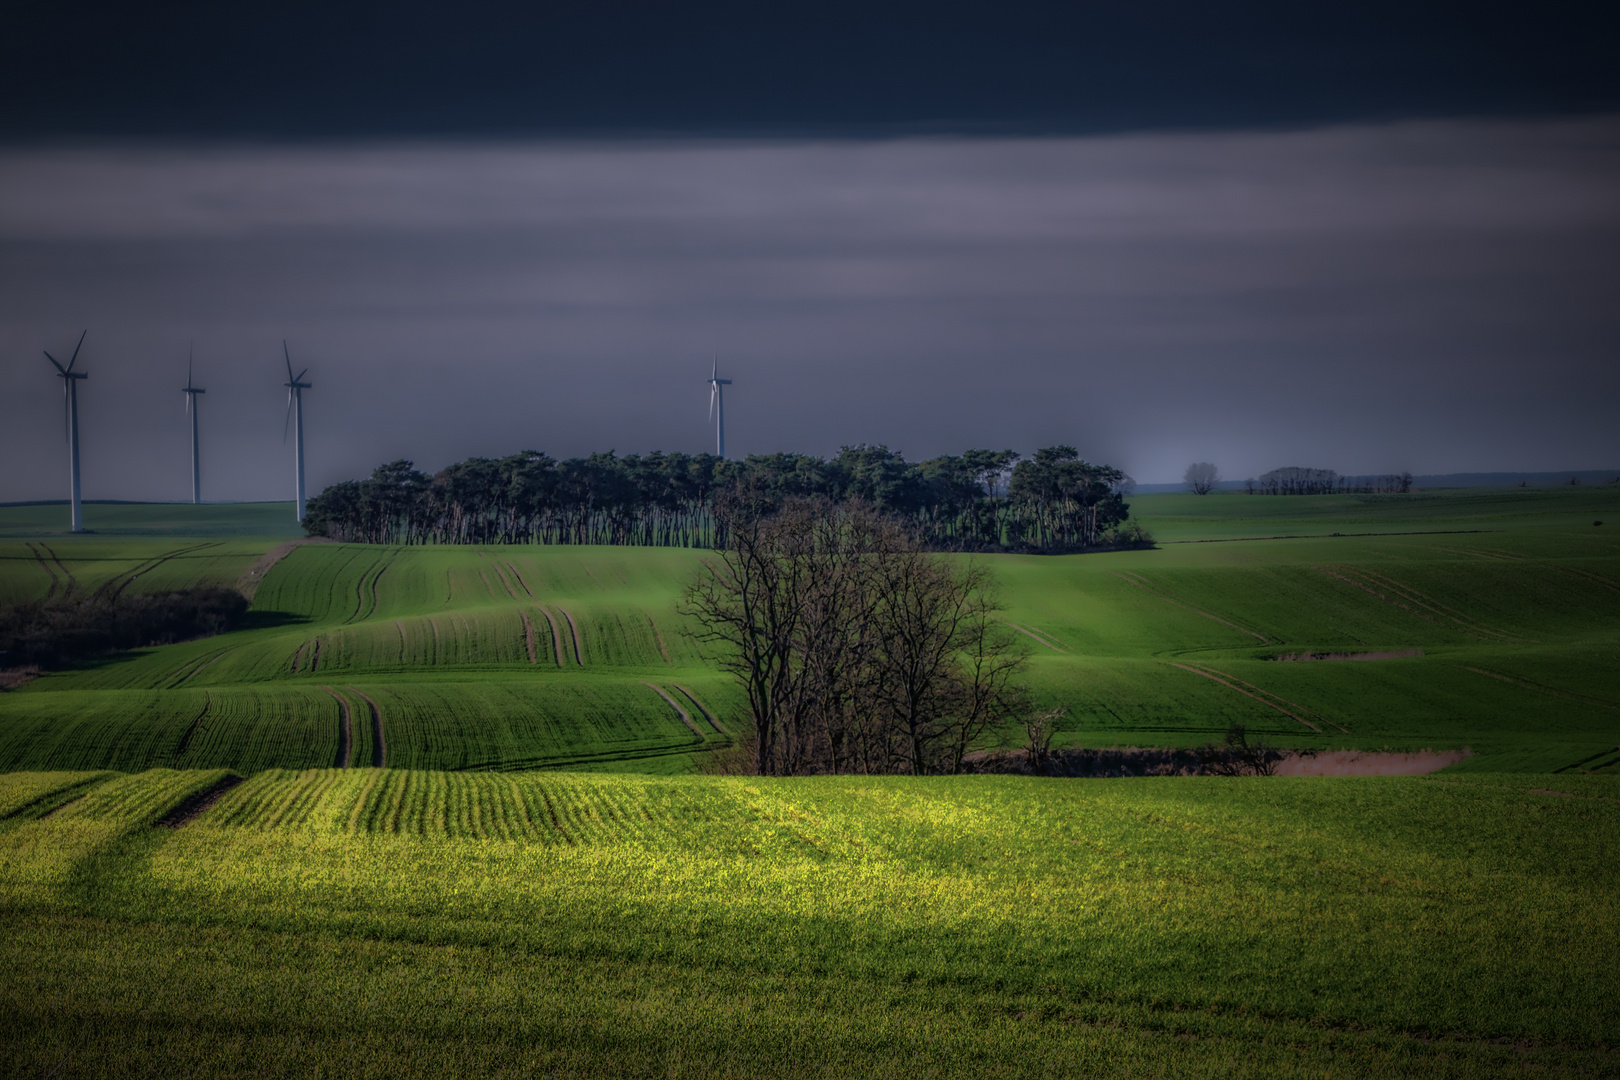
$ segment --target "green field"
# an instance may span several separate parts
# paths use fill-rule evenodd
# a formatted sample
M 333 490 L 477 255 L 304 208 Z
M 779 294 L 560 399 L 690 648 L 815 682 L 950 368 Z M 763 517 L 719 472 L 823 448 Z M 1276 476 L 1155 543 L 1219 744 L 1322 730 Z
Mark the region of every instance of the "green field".
M 1133 509 L 1162 541 L 1156 550 L 1057 557 L 989 556 L 1011 624 L 1031 653 L 1027 681 L 1041 704 L 1069 709 L 1059 746 L 1189 746 L 1217 739 L 1236 721 L 1281 747 L 1472 749 L 1461 769 L 1550 771 L 1602 763 L 1620 740 L 1620 489 L 1577 488 L 1308 498 L 1139 496 Z M 605 768 L 670 773 L 690 772 L 743 721 L 737 696 L 693 648 L 675 603 L 702 555 L 688 550 L 584 547 L 399 548 L 317 543 L 296 548 L 262 577 L 248 627 L 227 636 L 128 654 L 85 669 L 50 674 L 0 698 L 0 769 L 303 768 L 372 763 L 370 739 L 380 733 L 389 766 L 437 769 Z M 176 529 L 195 511 L 198 536 L 141 535 L 130 507 L 116 506 L 130 535 L 0 540 L 0 601 L 36 598 L 57 591 L 237 583 L 283 536 L 231 536 L 220 506 L 156 508 L 153 528 Z M 1278 655 L 1422 652 L 1382 660 L 1275 662 Z M 27 524 L 40 507 L 0 509 L 0 534 Z M 990 742 L 1014 745 L 1020 733 L 1000 730 Z M 245 523 L 262 520 L 263 507 L 247 507 Z
M 189 794 L 216 783 L 222 773 L 16 774 L 0 780 L 0 898 L 9 932 L 0 944 L 0 1067 L 8 1075 L 946 1075 L 1613 1075 L 1620 1064 L 1615 955 L 1620 929 L 1612 867 L 1620 849 L 1620 777 L 1539 778 L 1471 773 L 1453 780 L 1043 780 L 1009 777 L 770 780 L 362 770 L 262 771 L 183 828 L 152 827 Z
M 0 1073 L 19 1076 L 1388 1076 L 1620 1076 L 1620 893 L 1620 490 L 1592 488 L 1325 498 L 1142 496 L 1132 506 L 1162 543 L 1156 551 L 991 559 L 1009 621 L 1030 650 L 1028 683 L 1040 702 L 1070 709 L 1059 742 L 1091 746 L 1190 745 L 1218 739 L 1234 720 L 1286 747 L 1472 748 L 1463 763 L 1423 779 L 1166 778 L 1070 780 L 1001 777 L 761 779 L 691 775 L 746 722 L 736 693 L 684 637 L 675 602 L 700 553 L 624 547 L 403 548 L 304 544 L 207 507 L 118 508 L 121 534 L 32 533 L 39 507 L 0 509 L 0 601 L 209 583 L 256 590 L 242 630 L 47 674 L 0 696 Z M 1400 653 L 1388 659 L 1276 661 L 1277 655 Z M 221 792 L 199 817 L 187 813 L 198 793 Z

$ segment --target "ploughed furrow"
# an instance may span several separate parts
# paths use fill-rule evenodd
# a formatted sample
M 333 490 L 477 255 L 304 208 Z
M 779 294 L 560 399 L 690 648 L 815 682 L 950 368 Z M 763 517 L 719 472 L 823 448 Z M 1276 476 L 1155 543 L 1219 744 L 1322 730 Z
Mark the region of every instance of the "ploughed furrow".
M 116 600 L 135 580 L 175 557 L 192 552 L 219 545 L 218 541 L 210 541 L 177 548 L 146 560 L 105 582 L 94 594 L 98 598 L 104 596 Z
M 1269 703 L 1279 704 L 1292 714 L 1297 713 L 1301 717 L 1310 719 L 1301 722 L 1314 723 L 1335 728 L 1342 733 L 1348 734 L 1348 730 L 1311 709 L 1257 685 L 1205 664 L 1193 664 L 1193 666 L 1222 677 L 1240 688 L 1245 688 Z
M 1205 669 L 1171 661 L 1171 666 L 1211 680 L 1261 703 L 1320 734 L 1323 730 L 1317 724 L 1293 712 L 1265 696 L 1237 685 L 1222 673 L 1211 669 Z
M 1272 644 L 1272 639 L 1263 634 L 1220 616 L 1188 604 L 1178 599 L 1166 589 L 1156 585 L 1141 575 L 1130 572 L 1111 572 L 1117 578 L 1139 588 L 1160 599 L 1185 610 L 1255 638 L 1264 644 Z
M 678 691 L 689 700 L 695 709 L 718 734 L 729 738 L 731 733 L 720 723 L 717 717 L 691 690 L 680 684 L 671 684 Z
M 1620 584 L 1595 573 L 1575 568 L 1554 565 L 1553 569 L 1595 585 L 1612 592 L 1620 593 Z
M 656 692 L 676 713 L 679 718 L 693 733 L 699 740 L 703 740 L 707 737 L 700 727 L 696 724 L 688 711 L 671 695 L 664 689 L 656 684 L 649 682 L 643 683 Z
M 320 687 L 338 703 L 340 709 L 338 746 L 336 754 L 335 768 L 346 769 L 350 767 L 352 754 L 352 719 L 350 702 L 329 687 Z
M 370 712 L 372 739 L 372 768 L 385 768 L 386 756 L 386 744 L 381 709 L 370 696 L 350 686 L 345 688 L 358 696 L 366 702 Z

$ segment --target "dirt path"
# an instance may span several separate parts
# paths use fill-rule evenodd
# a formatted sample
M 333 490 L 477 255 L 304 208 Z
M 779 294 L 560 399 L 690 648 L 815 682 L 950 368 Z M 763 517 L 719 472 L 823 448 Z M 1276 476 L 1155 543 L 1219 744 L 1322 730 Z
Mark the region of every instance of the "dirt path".
M 372 724 L 372 768 L 384 768 L 386 761 L 386 744 L 380 708 L 373 699 L 349 685 L 346 689 L 363 699 L 370 709 Z
M 335 768 L 346 769 L 351 768 L 352 749 L 353 745 L 351 707 L 348 701 L 329 687 L 320 687 L 338 702 L 341 712 L 341 722 L 339 732 L 339 740 L 335 764 Z
M 1274 775 L 1299 777 L 1314 776 L 1413 776 L 1429 774 L 1457 763 L 1473 754 L 1470 750 L 1398 752 L 1323 751 L 1307 754 L 1287 754 L 1277 765 Z
M 236 582 L 236 589 L 251 602 L 260 583 L 271 568 L 298 547 L 308 544 L 336 542 L 324 537 L 306 537 L 285 542 L 274 547 L 259 557 L 245 573 Z
M 653 690 L 673 708 L 681 720 L 693 733 L 698 739 L 703 740 L 707 737 L 694 721 L 688 711 L 681 706 L 672 695 L 656 684 L 649 682 L 643 683 Z

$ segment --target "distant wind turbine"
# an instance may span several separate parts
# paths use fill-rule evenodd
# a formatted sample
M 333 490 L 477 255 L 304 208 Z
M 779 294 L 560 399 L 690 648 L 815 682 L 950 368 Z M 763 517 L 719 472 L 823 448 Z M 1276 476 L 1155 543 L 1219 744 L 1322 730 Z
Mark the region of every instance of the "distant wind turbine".
M 716 356 L 709 383 L 711 388 L 710 417 L 717 422 L 717 456 L 724 461 L 726 455 L 725 446 L 723 395 L 723 386 L 732 384 L 732 380 L 719 378 L 717 372 L 717 358 Z
M 194 357 L 188 349 L 188 382 L 183 392 L 186 396 L 186 407 L 190 417 L 192 462 L 192 504 L 200 504 L 200 460 L 196 395 L 205 393 L 205 389 L 194 387 L 192 374 Z
M 296 413 L 295 463 L 296 469 L 296 519 L 301 522 L 304 518 L 306 497 L 305 491 L 304 436 L 301 391 L 306 388 L 311 388 L 312 384 L 303 381 L 307 368 L 294 377 L 291 366 L 289 350 L 284 339 L 284 358 L 286 362 L 288 382 L 283 384 L 289 388 L 287 420 L 291 421 Z M 284 443 L 287 436 L 287 424 L 284 422 Z
M 82 532 L 82 523 L 79 445 L 79 429 L 77 411 L 77 382 L 88 377 L 87 372 L 73 370 L 78 355 L 87 331 L 83 331 L 68 365 L 64 368 L 46 349 L 45 354 L 64 381 L 65 435 L 70 447 L 70 470 L 71 474 L 70 503 L 71 531 Z

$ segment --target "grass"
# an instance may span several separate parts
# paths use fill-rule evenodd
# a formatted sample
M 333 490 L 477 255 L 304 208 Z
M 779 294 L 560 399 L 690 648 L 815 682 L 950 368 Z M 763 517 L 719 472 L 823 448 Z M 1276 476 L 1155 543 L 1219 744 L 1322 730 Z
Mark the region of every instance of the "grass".
M 0 908 L 14 930 L 0 947 L 0 985 L 11 1021 L 0 1041 L 9 1073 L 141 1070 L 425 1073 L 515 1070 L 594 1075 L 1059 1075 L 1079 1066 L 1126 1074 L 1495 1075 L 1502 1069 L 1612 1072 L 1620 1033 L 1612 956 L 1620 931 L 1612 887 L 1620 779 L 1489 775 L 1436 779 L 1043 781 L 1023 778 L 758 780 L 320 770 L 261 772 L 178 831 L 151 826 L 172 805 L 222 774 L 170 771 L 106 778 L 59 812 L 0 832 Z

